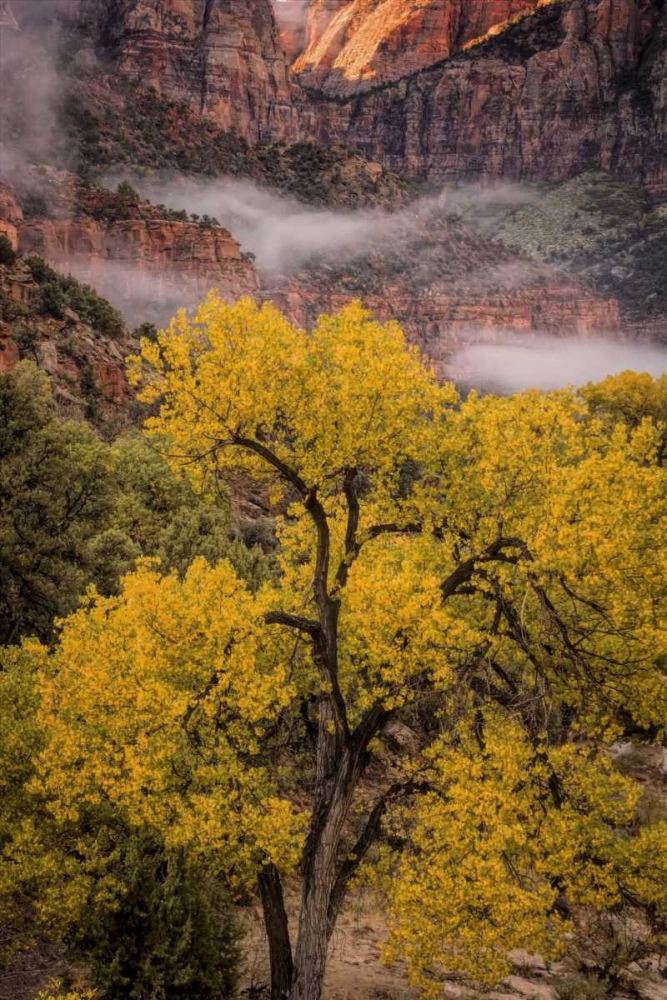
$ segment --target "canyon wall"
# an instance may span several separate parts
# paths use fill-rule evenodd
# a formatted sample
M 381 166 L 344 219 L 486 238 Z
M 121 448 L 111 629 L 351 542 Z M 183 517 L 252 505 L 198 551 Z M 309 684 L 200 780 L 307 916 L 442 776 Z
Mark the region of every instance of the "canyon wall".
M 426 0 L 313 0 L 309 12 L 306 46 L 294 66 L 306 86 L 319 88 L 328 95 L 351 94 L 380 83 L 398 79 L 448 57 L 470 42 L 514 17 L 534 10 L 540 0 Z
M 93 38 L 107 60 L 111 58 L 119 71 L 152 86 L 169 97 L 183 98 L 199 112 L 213 118 L 222 128 L 232 128 L 249 141 L 295 139 L 297 132 L 297 118 L 293 103 L 294 83 L 290 77 L 287 61 L 270 0 L 160 0 L 124 0 L 110 4 L 103 0 L 81 0 L 82 20 L 86 33 Z
M 381 321 L 397 320 L 409 338 L 443 371 L 447 359 L 465 343 L 492 340 L 506 335 L 571 337 L 622 336 L 617 300 L 596 294 L 553 267 L 532 260 L 449 219 L 446 212 L 429 205 L 389 235 L 383 249 L 376 247 L 343 264 L 333 260 L 306 267 L 293 276 L 267 284 L 264 292 L 293 322 L 310 329 L 320 314 L 333 312 L 357 298 Z
M 254 265 L 243 256 L 237 243 L 224 228 L 204 227 L 197 223 L 138 219 L 106 221 L 67 219 L 28 219 L 20 226 L 18 244 L 21 254 L 40 256 L 60 270 L 70 271 L 108 295 L 113 288 L 113 299 L 121 303 L 144 283 L 149 292 L 170 301 L 175 300 L 184 305 L 203 296 L 211 287 L 218 288 L 224 298 L 232 302 L 242 295 L 256 296 L 258 285 Z
M 656 192 L 667 192 L 667 10 L 661 0 L 552 0 L 504 31 L 435 66 L 347 99 L 329 99 L 311 90 L 311 106 L 303 111 L 304 128 L 317 142 L 345 142 L 394 169 L 437 182 L 484 177 L 512 179 L 564 179 L 595 165 L 620 176 L 639 179 Z
M 304 23 L 307 0 L 124 0 L 59 0 L 72 16 L 79 6 L 81 62 L 92 45 L 103 59 L 104 67 L 179 99 L 223 129 L 234 129 L 250 142 L 301 141 L 346 146 L 405 175 L 434 182 L 486 178 L 562 180 L 594 167 L 624 178 L 636 178 L 658 194 L 667 191 L 667 6 L 659 0 L 310 0 L 307 30 Z M 152 152 L 163 143 L 146 126 L 145 144 Z M 301 48 L 292 71 L 288 65 Z
M 618 304 L 612 299 L 605 299 L 565 281 L 542 288 L 531 287 L 500 293 L 449 294 L 441 289 L 430 290 L 418 298 L 398 284 L 389 284 L 382 289 L 358 296 L 336 287 L 315 290 L 306 283 L 295 280 L 282 289 L 271 294 L 270 299 L 295 323 L 310 329 L 320 314 L 336 311 L 358 297 L 375 318 L 382 322 L 395 321 L 401 325 L 409 341 L 417 345 L 434 364 L 437 371 L 443 374 L 451 357 L 465 344 L 494 342 L 508 335 L 571 337 L 582 339 L 599 336 L 618 336 L 620 324 Z

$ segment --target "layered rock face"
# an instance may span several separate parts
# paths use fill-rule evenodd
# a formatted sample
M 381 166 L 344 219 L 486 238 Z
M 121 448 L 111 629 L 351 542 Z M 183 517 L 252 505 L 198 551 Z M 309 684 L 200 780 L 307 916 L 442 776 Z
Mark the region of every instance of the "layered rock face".
M 483 177 L 565 179 L 593 166 L 640 180 L 657 193 L 667 190 L 667 9 L 661 0 L 550 0 L 512 26 L 440 64 L 348 100 L 321 101 L 303 115 L 305 126 L 317 140 L 346 142 L 395 169 L 438 182 Z
M 451 294 L 437 287 L 418 299 L 399 283 L 387 285 L 360 296 L 333 287 L 313 289 L 307 281 L 293 280 L 282 290 L 271 295 L 271 299 L 294 323 L 311 328 L 319 314 L 335 311 L 359 297 L 365 307 L 380 321 L 394 320 L 400 324 L 409 340 L 418 346 L 440 374 L 447 373 L 450 359 L 463 347 L 470 344 L 502 342 L 504 337 L 511 335 L 576 337 L 581 339 L 618 333 L 620 323 L 618 305 L 613 299 L 603 299 L 579 287 L 564 283 L 542 287 L 530 287 L 505 293 Z
M 397 320 L 408 336 L 443 372 L 449 357 L 465 344 L 493 341 L 507 335 L 571 336 L 584 339 L 595 335 L 619 335 L 620 319 L 617 301 L 597 295 L 555 269 L 534 261 L 450 221 L 445 214 L 429 206 L 413 219 L 408 219 L 385 239 L 387 249 L 372 248 L 344 265 L 323 261 L 273 285 L 266 295 L 296 323 L 310 329 L 320 314 L 334 311 L 357 298 L 382 321 Z
M 0 235 L 6 236 L 10 244 L 15 251 L 18 247 L 18 232 L 23 220 L 23 213 L 14 196 L 12 188 L 8 185 L 0 182 Z
M 243 257 L 236 241 L 223 228 L 205 228 L 196 223 L 135 219 L 107 222 L 88 219 L 35 219 L 24 222 L 19 232 L 19 249 L 23 255 L 37 254 L 60 270 L 69 271 L 91 284 L 123 307 L 127 301 L 156 297 L 167 310 L 190 303 L 215 287 L 230 302 L 244 295 L 255 296 L 258 288 L 256 274 L 252 263 Z
M 516 16 L 528 13 L 537 7 L 538 0 L 405 0 L 315 0 L 310 7 L 306 47 L 294 66 L 306 85 L 321 88 L 327 95 L 350 94 L 377 84 L 398 79 L 448 57 L 474 39 L 484 35 Z
M 110 4 L 103 0 L 82 0 L 82 17 L 86 27 L 106 56 L 112 56 L 119 71 L 155 87 L 160 93 L 184 99 L 199 112 L 213 118 L 222 128 L 233 128 L 250 141 L 294 139 L 297 131 L 296 114 L 292 106 L 293 87 L 270 0 L 139 0 Z
M 204 223 L 143 200 L 129 187 L 116 193 L 94 186 L 80 184 L 71 174 L 47 168 L 37 168 L 28 175 L 27 190 L 40 193 L 44 211 L 40 216 L 24 218 L 18 227 L 18 250 L 23 256 L 38 255 L 60 271 L 69 272 L 91 285 L 120 308 L 128 321 L 166 322 L 175 310 L 198 301 L 212 288 L 216 288 L 225 300 L 232 302 L 243 296 L 258 297 L 258 277 L 251 259 L 242 253 L 237 241 L 215 219 Z M 0 213 L 2 217 L 2 193 L 0 189 Z

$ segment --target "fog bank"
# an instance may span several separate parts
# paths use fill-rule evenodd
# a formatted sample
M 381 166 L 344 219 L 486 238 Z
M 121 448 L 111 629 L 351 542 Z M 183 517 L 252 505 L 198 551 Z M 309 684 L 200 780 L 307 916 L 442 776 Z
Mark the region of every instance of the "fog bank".
M 520 185 L 499 184 L 453 187 L 425 197 L 395 212 L 380 209 L 334 210 L 307 206 L 293 197 L 257 185 L 247 180 L 221 179 L 206 181 L 179 178 L 157 181 L 139 181 L 129 178 L 145 197 L 154 203 L 214 217 L 239 241 L 243 250 L 255 254 L 259 269 L 265 272 L 286 274 L 320 259 L 344 261 L 370 250 L 391 249 L 391 241 L 409 226 L 417 227 L 433 213 L 461 215 L 474 206 L 481 210 L 487 205 L 523 205 L 535 195 Z M 104 180 L 108 186 L 115 186 L 123 177 L 115 175 Z
M 453 353 L 446 367 L 447 375 L 468 388 L 477 388 L 502 394 L 524 391 L 533 388 L 545 390 L 559 389 L 569 384 L 579 386 L 627 370 L 646 372 L 655 377 L 667 373 L 667 349 L 656 345 L 621 342 L 599 337 L 585 340 L 573 338 L 532 336 L 528 334 L 521 337 L 508 337 L 504 335 L 498 343 L 478 343 L 470 344 Z

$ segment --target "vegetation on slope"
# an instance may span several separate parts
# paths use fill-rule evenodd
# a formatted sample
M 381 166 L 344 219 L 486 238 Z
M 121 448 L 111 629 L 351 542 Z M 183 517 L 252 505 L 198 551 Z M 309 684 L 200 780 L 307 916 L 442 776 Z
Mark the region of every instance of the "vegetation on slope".
M 639 185 L 617 180 L 604 172 L 593 171 L 561 184 L 526 190 L 526 204 L 518 208 L 487 204 L 481 212 L 473 209 L 465 217 L 501 241 L 538 259 L 560 266 L 570 274 L 582 279 L 602 294 L 618 299 L 627 318 L 635 320 L 664 315 L 667 311 L 667 288 L 664 277 L 667 260 L 667 205 L 653 204 Z
M 77 169 L 84 176 L 97 175 L 102 171 L 120 167 L 141 173 L 148 171 L 196 175 L 246 177 L 292 195 L 311 204 L 351 208 L 374 205 L 391 207 L 409 194 L 410 186 L 396 175 L 376 164 L 371 165 L 359 153 L 338 147 L 327 148 L 310 143 L 260 145 L 253 148 L 234 132 L 222 130 L 211 119 L 196 114 L 186 102 L 166 98 L 151 88 L 114 75 L 113 81 L 97 78 L 74 83 L 62 110 L 62 126 L 68 137 L 68 149 L 77 149 Z
M 14 347 L 21 359 L 34 361 L 50 373 L 59 408 L 72 413 L 82 413 L 100 426 L 116 421 L 131 423 L 134 406 L 124 384 L 122 353 L 130 347 L 132 340 L 119 312 L 93 289 L 70 276 L 60 274 L 38 257 L 23 258 L 13 253 L 5 255 L 5 263 L 0 263 L 0 323 L 6 336 L 5 347 Z M 109 379 L 114 372 L 117 381 L 116 392 L 97 381 L 103 369 Z

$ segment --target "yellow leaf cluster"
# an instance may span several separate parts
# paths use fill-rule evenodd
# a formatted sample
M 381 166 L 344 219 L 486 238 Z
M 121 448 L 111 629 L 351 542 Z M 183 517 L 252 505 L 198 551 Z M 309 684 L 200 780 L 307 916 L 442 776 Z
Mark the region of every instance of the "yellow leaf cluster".
M 630 826 L 638 794 L 633 783 L 612 771 L 606 759 L 593 751 L 571 746 L 551 750 L 546 743 L 532 744 L 517 718 L 489 709 L 431 747 L 430 791 L 392 815 L 392 834 L 407 841 L 407 849 L 400 853 L 386 851 L 380 865 L 367 871 L 366 878 L 382 892 L 387 902 L 390 928 L 388 956 L 407 961 L 412 981 L 429 991 L 443 970 L 458 972 L 489 984 L 511 971 L 508 952 L 519 947 L 554 959 L 561 952 L 572 924 L 558 913 L 557 901 L 562 895 L 569 903 L 608 908 L 619 901 L 619 881 L 624 863 L 623 833 Z M 554 800 L 549 791 L 557 781 L 563 801 Z
M 344 467 L 365 467 L 384 482 L 395 478 L 402 458 L 422 459 L 430 447 L 429 421 L 457 397 L 450 387 L 440 387 L 396 324 L 380 326 L 356 303 L 332 317 L 321 317 L 311 336 L 293 326 L 269 303 L 258 309 L 249 299 L 228 307 L 212 292 L 191 321 L 182 312 L 154 343 L 142 342 L 142 360 L 134 359 L 134 378 L 142 385 L 141 398 L 145 401 L 161 400 L 160 415 L 148 421 L 149 432 L 169 435 L 176 455 L 199 459 L 196 469 L 211 473 L 240 462 L 232 446 L 250 440 L 268 444 L 277 458 L 290 464 L 306 483 L 322 485 Z M 243 460 L 259 475 L 276 474 L 257 454 L 246 453 Z
M 120 597 L 103 599 L 92 592 L 86 607 L 63 623 L 58 650 L 42 673 L 39 721 L 50 733 L 49 746 L 40 759 L 37 789 L 51 797 L 58 820 L 74 821 L 83 809 L 105 802 L 120 810 L 131 825 L 161 830 L 168 845 L 184 845 L 216 853 L 241 879 L 262 857 L 289 866 L 298 850 L 301 825 L 288 802 L 280 797 L 259 748 L 264 727 L 294 695 L 281 642 L 267 647 L 262 640 L 262 617 L 268 594 L 251 595 L 225 561 L 214 568 L 197 559 L 182 581 L 175 575 L 161 576 L 148 564 L 126 579 Z

